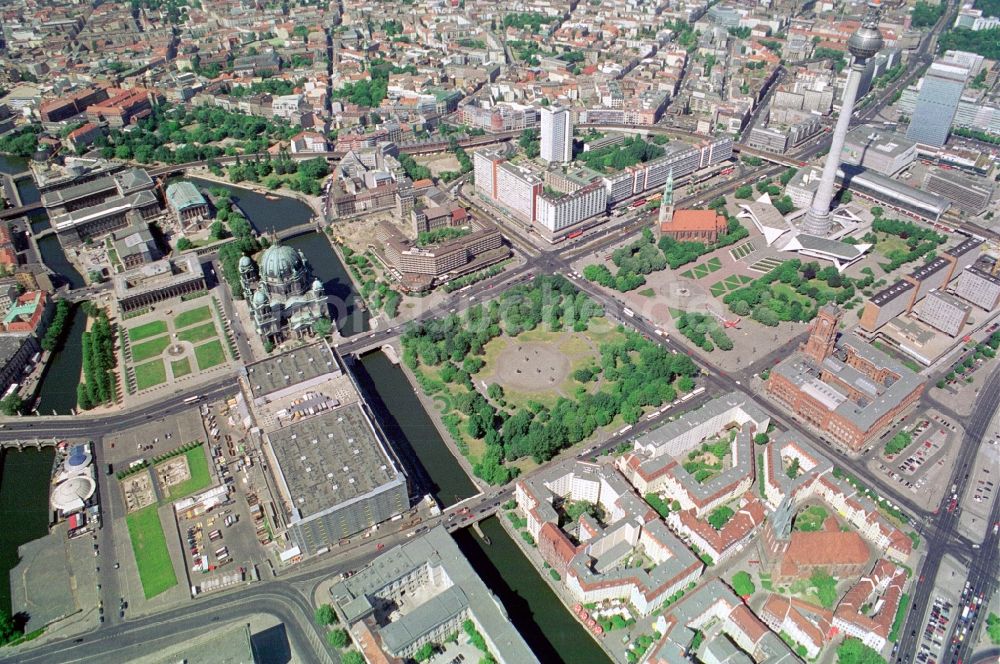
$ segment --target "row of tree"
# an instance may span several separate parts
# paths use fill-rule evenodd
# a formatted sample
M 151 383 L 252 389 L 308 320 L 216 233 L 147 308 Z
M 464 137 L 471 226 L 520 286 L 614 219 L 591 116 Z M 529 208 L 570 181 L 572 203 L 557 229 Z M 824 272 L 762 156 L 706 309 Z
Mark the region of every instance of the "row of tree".
M 733 342 L 723 329 L 713 317 L 709 315 L 691 312 L 683 314 L 676 319 L 675 323 L 679 332 L 705 351 L 710 352 L 717 346 L 724 351 L 733 349 Z
M 250 223 L 238 208 L 232 206 L 230 190 L 215 188 L 213 192 L 216 206 L 219 212 L 226 210 L 226 219 L 229 231 L 235 240 L 225 244 L 219 248 L 218 255 L 225 281 L 229 284 L 232 295 L 235 299 L 243 299 L 243 295 L 239 269 L 239 261 L 244 255 L 251 256 L 262 248 L 262 243 L 255 233 Z
M 61 346 L 68 328 L 71 317 L 71 306 L 69 302 L 65 300 L 60 300 L 56 303 L 53 316 L 44 336 L 41 341 L 40 345 L 43 350 L 52 352 L 57 350 Z
M 82 338 L 83 369 L 84 383 L 77 386 L 77 395 L 78 407 L 84 411 L 111 402 L 115 399 L 115 375 L 116 355 L 114 349 L 114 339 L 110 322 L 105 311 L 101 308 L 96 314 L 89 330 L 84 332 Z

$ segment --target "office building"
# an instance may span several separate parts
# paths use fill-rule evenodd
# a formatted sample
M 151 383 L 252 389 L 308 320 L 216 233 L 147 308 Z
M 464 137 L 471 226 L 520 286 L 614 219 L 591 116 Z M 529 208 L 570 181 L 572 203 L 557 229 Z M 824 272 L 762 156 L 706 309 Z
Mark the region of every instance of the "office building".
M 793 412 L 805 422 L 823 431 L 835 441 L 855 451 L 860 450 L 874 441 L 890 424 L 918 401 L 925 387 L 925 379 L 853 334 L 837 338 L 841 311 L 828 304 L 822 308 L 812 323 L 810 338 L 800 349 L 774 367 L 766 384 L 768 394 Z
M 989 179 L 970 177 L 951 170 L 932 169 L 928 171 L 923 184 L 925 190 L 951 200 L 956 207 L 969 214 L 976 215 L 983 213 L 988 207 L 994 191 L 994 186 Z
M 754 613 L 725 583 L 716 577 L 695 589 L 663 612 L 663 632 L 644 661 L 650 664 L 675 664 L 694 660 L 722 664 L 792 664 L 800 661 L 785 642 L 762 621 Z
M 537 128 L 539 124 L 539 109 L 535 107 L 505 102 L 489 105 L 480 100 L 468 99 L 459 104 L 458 111 L 461 115 L 462 123 L 472 128 L 478 128 L 490 133 L 498 133 Z
M 934 62 L 924 75 L 914 111 L 907 131 L 906 137 L 920 144 L 931 147 L 943 147 L 947 139 L 970 71 L 966 67 L 940 62 Z
M 439 526 L 422 535 L 384 552 L 355 574 L 332 586 L 330 590 L 333 606 L 358 643 L 378 644 L 385 654 L 368 652 L 368 661 L 379 662 L 410 660 L 425 644 L 443 644 L 453 633 L 463 633 L 463 625 L 468 619 L 482 637 L 492 659 L 500 664 L 538 664 L 538 660 L 513 625 L 507 612 L 476 572 L 446 530 Z
M 158 260 L 161 255 L 148 224 L 140 220 L 136 220 L 136 223 L 112 233 L 111 240 L 116 255 L 122 269 L 129 269 Z M 116 265 L 112 264 L 113 269 L 119 269 Z
M 886 132 L 869 125 L 860 125 L 849 132 L 843 148 L 842 163 L 862 166 L 867 169 L 889 176 L 894 175 L 913 163 L 917 155 L 915 142 L 893 132 Z
M 866 304 L 860 320 L 860 328 L 870 334 L 875 332 L 889 321 L 904 313 L 910 313 L 918 302 L 934 290 L 943 290 L 950 285 L 955 278 L 965 272 L 978 258 L 983 241 L 974 237 L 968 237 L 941 254 L 923 264 L 901 279 L 872 296 Z
M 672 595 L 700 577 L 704 566 L 680 539 L 668 530 L 659 516 L 632 488 L 622 475 L 609 464 L 595 464 L 572 459 L 547 468 L 542 472 L 517 482 L 515 492 L 518 511 L 526 520 L 528 531 L 538 544 L 539 554 L 560 576 L 567 592 L 582 604 L 615 598 L 629 603 L 640 616 L 647 616 L 658 608 Z M 561 526 L 564 501 L 584 500 L 599 505 L 607 516 L 603 524 L 588 514 L 581 515 L 577 521 Z M 627 562 L 636 551 L 641 551 L 648 563 L 642 566 L 630 566 Z M 573 541 L 565 529 L 574 529 L 577 541 Z
M 906 585 L 908 574 L 907 570 L 884 559 L 879 559 L 871 571 L 860 579 L 842 598 L 835 611 L 833 621 L 833 627 L 847 636 L 856 638 L 877 652 L 881 651 L 887 646 L 900 605 L 907 597 L 903 591 Z
M 543 190 L 543 180 L 537 173 L 525 166 L 508 163 L 501 151 L 494 149 L 489 149 L 476 152 L 474 158 L 475 186 L 480 193 L 521 221 L 532 223 L 536 216 L 536 198 Z
M 986 311 L 993 311 L 1000 303 L 1000 279 L 992 274 L 974 267 L 969 267 L 960 274 L 955 284 L 954 291 L 961 298 Z
M 282 559 L 311 554 L 409 510 L 408 484 L 395 454 L 371 412 L 350 372 L 346 371 L 340 359 L 324 341 L 295 348 L 245 366 L 236 403 L 240 421 L 244 428 L 263 431 L 263 449 L 271 479 L 273 505 L 267 517 L 276 535 L 286 535 L 290 543 Z
M 421 245 L 406 237 L 390 223 L 382 222 L 376 227 L 376 239 L 383 245 L 372 253 L 398 282 L 405 292 L 421 292 L 457 277 L 489 266 L 510 256 L 511 250 L 504 242 L 499 230 L 495 225 L 487 221 L 479 222 L 470 219 L 466 224 L 471 228 L 467 234 L 431 245 Z
M 959 336 L 968 321 L 971 310 L 971 306 L 954 296 L 944 292 L 933 291 L 924 298 L 916 309 L 917 317 L 924 323 L 952 337 Z
M 316 398 L 324 406 L 316 415 L 309 415 L 309 410 L 303 410 L 302 417 L 266 434 L 265 450 L 282 500 L 286 508 L 286 524 L 291 538 L 303 553 L 309 554 L 405 512 L 409 507 L 407 480 L 387 449 L 387 443 L 377 430 L 366 407 L 358 402 L 341 405 L 340 400 L 329 395 L 322 395 L 328 398 Z
M 540 113 L 541 136 L 540 153 L 541 158 L 549 163 L 567 163 L 572 161 L 573 134 L 572 117 L 569 109 L 560 107 L 542 107 Z
M 843 181 L 843 186 L 852 192 L 885 206 L 935 222 L 949 209 L 951 203 L 947 198 L 859 166 L 844 164 L 841 171 L 837 175 L 837 179 Z M 795 201 L 795 193 L 792 193 L 794 179 L 789 185 L 790 194 Z
M 207 201 L 194 184 L 184 181 L 168 184 L 165 194 L 167 204 L 184 230 L 196 230 L 202 227 L 203 223 L 209 216 L 209 207 Z
M 607 192 L 601 180 L 597 180 L 565 191 L 556 191 L 550 186 L 549 191 L 544 190 L 538 197 L 536 208 L 536 222 L 543 228 L 542 233 L 551 241 L 564 234 L 560 232 L 599 215 L 603 215 L 607 209 Z M 550 180 L 546 172 L 546 183 Z

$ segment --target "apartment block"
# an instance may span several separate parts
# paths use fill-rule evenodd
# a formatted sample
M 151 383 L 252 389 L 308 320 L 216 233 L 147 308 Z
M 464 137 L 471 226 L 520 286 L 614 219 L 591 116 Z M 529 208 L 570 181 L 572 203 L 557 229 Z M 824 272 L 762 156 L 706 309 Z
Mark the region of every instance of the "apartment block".
M 955 294 L 965 300 L 986 311 L 993 311 L 1000 303 L 1000 279 L 992 274 L 975 267 L 969 267 L 960 274 L 954 288 Z
M 916 310 L 917 317 L 926 324 L 952 337 L 960 335 L 968 320 L 972 307 L 956 297 L 942 291 L 935 291 L 930 293 L 921 301 Z
M 641 616 L 648 615 L 662 605 L 667 598 L 696 580 L 702 573 L 703 565 L 685 545 L 667 528 L 654 510 L 632 490 L 622 475 L 609 465 L 569 460 L 516 483 L 515 496 L 519 510 L 526 517 L 528 530 L 538 543 L 540 554 L 561 576 L 569 593 L 583 604 L 614 598 L 628 601 Z M 587 514 L 583 514 L 576 523 L 560 528 L 560 510 L 566 501 L 585 501 L 599 505 L 606 516 L 603 524 Z M 640 547 L 650 563 L 634 565 L 632 553 Z M 571 528 L 579 545 L 573 542 L 564 528 Z

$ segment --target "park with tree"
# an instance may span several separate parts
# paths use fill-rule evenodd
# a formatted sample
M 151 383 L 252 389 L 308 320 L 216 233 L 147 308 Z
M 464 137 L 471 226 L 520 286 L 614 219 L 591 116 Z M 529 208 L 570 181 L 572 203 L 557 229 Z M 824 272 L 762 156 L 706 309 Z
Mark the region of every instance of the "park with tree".
M 403 361 L 423 390 L 434 401 L 443 422 L 459 449 L 473 464 L 475 474 L 493 484 L 504 484 L 516 476 L 525 460 L 543 464 L 565 448 L 590 438 L 599 429 L 619 422 L 636 423 L 647 408 L 656 408 L 675 399 L 678 393 L 692 389 L 699 369 L 688 356 L 674 354 L 633 332 L 609 325 L 600 307 L 561 276 L 538 276 L 531 282 L 512 288 L 487 305 L 477 304 L 460 316 L 456 314 L 409 327 L 403 335 Z M 526 360 L 514 361 L 519 348 L 527 352 L 538 346 L 589 349 L 596 344 L 596 350 L 581 352 L 575 369 L 567 364 L 560 375 L 551 378 L 553 387 L 523 394 L 498 380 L 496 386 L 482 387 L 484 376 L 495 376 L 497 364 L 523 365 L 542 370 Z M 515 353 L 509 361 L 497 361 L 503 352 Z M 544 344 L 525 341 L 534 338 L 544 339 Z
M 611 261 L 618 268 L 615 274 L 604 264 L 591 264 L 584 267 L 583 274 L 589 281 L 622 292 L 627 292 L 638 288 L 646 283 L 645 275 L 664 270 L 668 266 L 675 270 L 682 266 L 695 261 L 701 256 L 723 247 L 729 246 L 747 237 L 749 233 L 736 219 L 727 215 L 727 232 L 719 237 L 713 245 L 695 241 L 679 241 L 667 236 L 661 237 L 657 243 L 650 228 L 644 228 L 641 237 L 631 243 L 612 252 Z
M 747 316 L 764 325 L 772 327 L 787 321 L 807 322 L 813 319 L 821 306 L 830 303 L 844 305 L 855 297 L 859 283 L 869 284 L 870 275 L 857 280 L 842 275 L 832 266 L 821 268 L 816 262 L 803 263 L 797 258 L 783 263 L 752 282 L 725 295 L 723 301 L 733 313 L 739 316 Z

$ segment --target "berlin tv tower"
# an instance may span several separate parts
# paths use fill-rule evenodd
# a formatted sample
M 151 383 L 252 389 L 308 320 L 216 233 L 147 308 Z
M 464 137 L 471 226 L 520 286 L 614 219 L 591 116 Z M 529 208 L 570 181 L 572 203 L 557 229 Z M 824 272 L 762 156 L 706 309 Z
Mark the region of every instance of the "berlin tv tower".
M 883 47 L 883 39 L 878 27 L 880 15 L 880 3 L 875 1 L 869 1 L 867 13 L 860 26 L 849 38 L 847 46 L 854 59 L 849 72 L 840 112 L 822 173 L 819 185 L 802 226 L 804 232 L 820 236 L 828 236 L 831 225 L 831 205 L 834 195 L 835 179 L 841 160 L 841 155 L 852 116 L 861 77 L 866 67 L 867 61 Z

